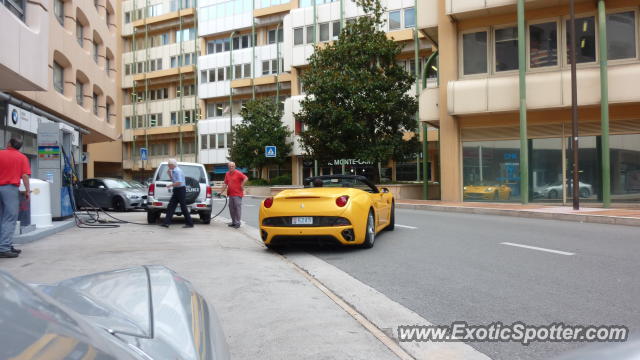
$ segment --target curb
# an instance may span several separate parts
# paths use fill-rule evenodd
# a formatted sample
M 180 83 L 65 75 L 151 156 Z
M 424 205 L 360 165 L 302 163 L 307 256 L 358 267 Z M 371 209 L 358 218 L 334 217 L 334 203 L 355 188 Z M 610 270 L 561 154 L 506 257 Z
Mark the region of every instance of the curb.
M 640 218 L 614 216 L 581 214 L 559 213 L 551 213 L 527 210 L 499 209 L 474 207 L 458 206 L 432 205 L 428 204 L 410 204 L 397 202 L 396 207 L 401 209 L 424 210 L 430 211 L 449 212 L 473 214 L 490 215 L 518 217 L 538 219 L 580 222 L 604 224 L 634 226 L 640 226 Z
M 75 227 L 75 220 L 65 220 L 67 221 L 54 222 L 55 225 L 44 228 L 38 229 L 32 232 L 13 237 L 13 244 L 24 244 L 36 241 L 63 231 Z

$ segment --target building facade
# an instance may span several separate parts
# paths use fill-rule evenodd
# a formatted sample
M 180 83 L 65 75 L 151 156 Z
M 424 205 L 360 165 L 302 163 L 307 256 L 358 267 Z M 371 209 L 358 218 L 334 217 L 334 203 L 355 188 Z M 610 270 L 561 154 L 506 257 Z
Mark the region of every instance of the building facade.
M 439 62 L 439 87 L 424 89 L 420 97 L 420 119 L 440 128 L 440 157 L 443 200 L 538 202 L 566 203 L 571 201 L 572 186 L 571 102 L 571 70 L 568 53 L 569 13 L 568 1 L 527 0 L 521 20 L 525 31 L 519 35 L 516 0 L 430 0 L 420 2 L 417 21 L 422 32 L 436 34 Z M 583 202 L 604 203 L 609 195 L 612 203 L 640 203 L 640 95 L 635 89 L 640 77 L 638 18 L 639 5 L 637 1 L 609 0 L 605 1 L 576 1 L 576 67 L 578 88 L 580 196 Z M 520 112 L 518 43 L 526 43 L 524 76 L 526 109 Z M 608 115 L 609 129 L 602 126 L 602 114 Z M 521 135 L 520 120 L 526 119 L 526 131 Z M 520 188 L 524 174 L 528 182 L 524 192 Z M 521 175 L 521 166 L 528 170 Z
M 190 162 L 198 161 L 197 154 L 196 126 L 199 110 L 196 81 L 197 47 L 197 37 L 198 29 L 195 0 L 127 0 L 122 2 L 122 95 L 123 99 L 122 112 L 122 165 L 126 177 L 143 181 L 151 176 L 159 163 L 170 158 Z
M 35 174 L 38 167 L 38 125 L 47 122 L 58 122 L 61 130 L 70 137 L 68 153 L 73 152 L 76 162 L 80 162 L 82 152 L 88 150 L 94 143 L 116 140 L 120 134 L 119 83 L 119 64 L 115 56 L 119 51 L 119 30 L 117 25 L 119 17 L 119 2 L 111 0 L 97 0 L 93 2 L 74 0 L 33 1 L 17 0 L 2 0 L 0 4 L 0 30 L 3 35 L 0 40 L 0 92 L 2 147 L 11 136 L 23 137 L 25 145 L 23 150 L 31 160 Z M 96 164 L 102 163 L 118 168 L 121 160 L 118 146 L 114 152 L 98 155 L 86 161 L 85 172 L 92 176 Z
M 270 98 L 280 103 L 284 111 L 283 121 L 294 134 L 291 139 L 294 144 L 290 165 L 270 170 L 270 177 L 285 174 L 291 174 L 293 184 L 301 184 L 302 179 L 314 173 L 323 174 L 336 173 L 344 171 L 354 173 L 376 165 L 366 163 L 357 159 L 339 159 L 327 164 L 318 164 L 306 157 L 300 146 L 297 135 L 303 127 L 294 120 L 294 115 L 299 109 L 299 102 L 304 96 L 304 85 L 300 80 L 300 74 L 309 66 L 307 58 L 314 52 L 313 45 L 336 40 L 347 20 L 364 15 L 353 1 L 265 0 L 233 0 L 229 1 L 201 0 L 198 5 L 199 30 L 201 51 L 198 61 L 198 92 L 201 99 L 202 117 L 198 124 L 200 162 L 206 163 L 212 173 L 221 175 L 225 172 L 230 140 L 230 127 L 243 121 L 239 114 L 244 102 L 254 98 Z M 405 45 L 398 61 L 414 74 L 416 69 L 414 31 L 416 25 L 415 0 L 387 0 L 382 3 L 387 9 L 385 30 L 390 38 Z M 387 171 L 389 179 L 405 176 L 409 181 L 419 178 L 419 163 L 395 164 L 381 164 Z M 424 34 L 420 33 L 417 44 L 419 56 L 418 72 L 421 73 L 422 64 L 432 52 L 431 43 Z M 432 131 L 432 141 L 438 136 Z

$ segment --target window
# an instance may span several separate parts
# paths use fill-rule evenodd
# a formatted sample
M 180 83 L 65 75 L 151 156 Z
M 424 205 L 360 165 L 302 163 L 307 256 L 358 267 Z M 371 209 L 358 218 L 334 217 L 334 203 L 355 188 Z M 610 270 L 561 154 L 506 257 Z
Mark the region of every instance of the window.
M 636 15 L 634 11 L 625 12 L 607 15 L 607 42 L 608 56 L 610 60 L 615 60 L 632 58 L 636 58 Z
M 240 47 L 240 39 L 239 37 L 235 37 L 232 39 L 233 43 L 233 48 L 234 50 L 238 50 Z
M 248 35 L 243 35 L 241 38 L 241 48 L 247 48 L 251 46 L 250 43 L 250 36 Z
M 158 59 L 156 59 L 156 69 L 158 70 L 162 70 L 162 59 L 160 58 Z
M 93 101 L 93 111 L 94 115 L 98 116 L 98 94 L 97 94 L 94 92 L 92 97 Z
M 234 79 L 237 79 L 242 78 L 242 65 L 235 65 L 234 68 Z
M 318 26 L 320 27 L 319 32 L 319 37 L 320 37 L 319 41 L 323 42 L 324 41 L 328 41 L 329 39 L 329 23 L 322 23 Z
M 268 31 L 268 44 L 273 44 L 277 42 L 283 42 L 283 29 L 279 28 L 276 35 L 276 29 Z
M 226 80 L 225 75 L 225 68 L 218 68 L 217 71 L 217 79 L 218 81 L 222 81 Z
M 125 127 L 126 129 L 130 129 L 131 127 L 131 118 L 129 117 L 125 117 Z
M 149 123 L 149 127 L 153 127 L 162 126 L 162 114 L 160 113 L 156 114 L 152 114 L 148 115 Z
M 295 28 L 294 31 L 294 45 L 299 45 L 303 44 L 303 33 L 304 29 L 302 28 Z
M 530 50 L 529 59 L 531 68 L 538 68 L 558 65 L 557 48 L 557 22 L 547 22 L 549 23 L 534 24 L 529 26 Z
M 575 23 L 575 33 L 576 63 L 587 63 L 596 61 L 596 42 L 595 17 L 580 18 L 576 18 Z M 567 58 L 569 60 L 569 34 L 570 22 L 566 20 Z
M 194 28 L 189 28 L 187 29 L 183 29 L 181 32 L 180 30 L 176 31 L 176 42 L 179 43 L 183 41 L 185 41 L 194 40 L 195 36 L 195 33 Z
M 314 43 L 315 38 L 314 27 L 315 26 L 307 26 L 306 29 L 307 34 L 306 35 L 306 43 Z
M 406 8 L 408 9 L 404 9 L 404 27 L 406 28 L 415 27 L 416 23 L 415 14 L 415 8 Z
M 84 104 L 84 84 L 78 80 L 76 82 L 76 101 L 78 105 L 83 106 Z
M 99 50 L 99 45 L 94 39 L 93 44 L 92 50 L 93 54 L 93 58 L 97 65 L 98 62 Z
M 4 4 L 8 9 L 10 11 L 19 18 L 24 21 L 25 19 L 25 14 L 26 0 L 3 0 L 5 1 L 0 1 L 0 3 L 4 3 Z
M 276 59 L 272 60 L 271 61 L 271 73 L 273 74 L 277 74 L 278 72 L 278 60 Z
M 105 107 L 105 120 L 108 122 L 106 123 L 110 123 L 110 122 L 111 104 L 107 103 Z
M 135 65 L 137 65 L 137 73 L 143 73 L 143 63 L 141 62 L 139 62 Z
M 341 25 L 339 21 L 334 21 L 332 24 L 332 39 L 335 40 L 339 37 L 341 29 Z
M 186 65 L 190 65 L 191 63 L 191 54 L 189 53 L 185 54 L 184 55 L 184 64 Z
M 508 27 L 510 28 L 495 29 L 495 72 L 517 70 L 518 68 L 518 34 L 517 27 Z
M 131 13 L 129 12 L 125 12 L 125 24 L 127 24 L 131 22 Z
M 395 10 L 397 11 L 393 11 L 389 12 L 389 29 L 390 31 L 395 30 L 397 30 L 401 28 L 401 14 L 400 10 Z
M 262 62 L 262 75 L 269 75 L 270 71 L 270 61 L 267 60 Z
M 207 54 L 211 54 L 215 53 L 215 41 L 208 41 L 207 44 Z
M 252 76 L 251 71 L 251 64 L 249 63 L 245 64 L 244 65 L 244 70 L 243 77 L 247 78 Z
M 210 134 L 209 137 L 209 147 L 210 149 L 214 149 L 217 148 L 216 143 L 216 134 Z
M 218 117 L 220 117 L 224 115 L 224 108 L 225 108 L 223 104 L 222 103 L 218 103 L 217 105 L 216 103 L 216 110 L 215 115 Z
M 156 16 L 161 15 L 162 11 L 162 4 L 158 4 L 156 5 L 148 6 L 147 9 L 147 15 L 148 17 L 152 17 Z
M 203 150 L 208 148 L 207 144 L 207 140 L 208 136 L 206 135 L 201 135 L 201 140 L 200 138 L 201 145 L 201 149 L 203 149 Z
M 110 60 L 109 58 L 105 58 L 105 71 L 107 75 L 108 76 L 109 76 L 110 66 Z
M 225 138 L 225 134 L 223 133 L 219 133 L 221 134 L 217 134 L 217 147 L 218 149 L 225 148 L 225 142 L 224 144 Z
M 176 125 L 177 123 L 177 112 L 172 112 L 170 113 L 171 121 L 171 125 Z
M 208 71 L 206 70 L 201 70 L 200 75 L 200 82 L 203 83 L 203 84 L 208 82 Z
M 487 73 L 487 31 L 480 31 L 482 32 L 467 33 L 462 35 L 463 57 L 463 74 L 466 75 L 480 74 Z
M 130 75 L 131 73 L 131 68 L 130 64 L 126 64 L 125 67 L 125 75 Z
M 84 28 L 82 24 L 78 20 L 76 23 L 76 37 L 77 41 L 81 48 L 83 47 L 84 39 Z
M 63 75 L 64 71 L 63 67 L 58 64 L 58 63 L 54 61 L 53 64 L 53 85 L 56 91 L 57 91 L 62 94 L 64 94 L 64 79 Z
M 61 0 L 54 0 L 54 13 L 56 18 L 60 24 L 60 25 L 64 26 L 64 16 L 65 18 L 64 11 L 64 2 Z

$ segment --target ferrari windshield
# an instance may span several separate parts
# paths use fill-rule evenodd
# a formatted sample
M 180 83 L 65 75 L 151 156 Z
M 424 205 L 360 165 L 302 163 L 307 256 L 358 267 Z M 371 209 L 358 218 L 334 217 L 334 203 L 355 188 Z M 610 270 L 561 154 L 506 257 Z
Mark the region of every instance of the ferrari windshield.
M 305 188 L 322 187 L 351 188 L 359 189 L 364 191 L 377 193 L 378 192 L 377 188 L 366 182 L 357 177 L 339 176 L 321 176 L 309 178 L 305 180 Z

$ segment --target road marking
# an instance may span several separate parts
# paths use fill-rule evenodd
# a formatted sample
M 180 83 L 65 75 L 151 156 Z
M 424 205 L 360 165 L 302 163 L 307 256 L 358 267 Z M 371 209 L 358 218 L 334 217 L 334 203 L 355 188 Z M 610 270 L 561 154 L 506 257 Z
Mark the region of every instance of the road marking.
M 257 205 L 246 204 L 242 206 L 250 207 L 254 207 Z
M 395 226 L 403 228 L 413 229 L 417 229 L 417 227 L 405 225 L 397 224 L 395 224 Z
M 562 255 L 571 256 L 576 254 L 574 253 L 568 252 L 550 249 L 532 246 L 513 243 L 507 242 L 502 242 L 500 244 L 518 247 L 524 248 L 541 251 L 553 253 Z

